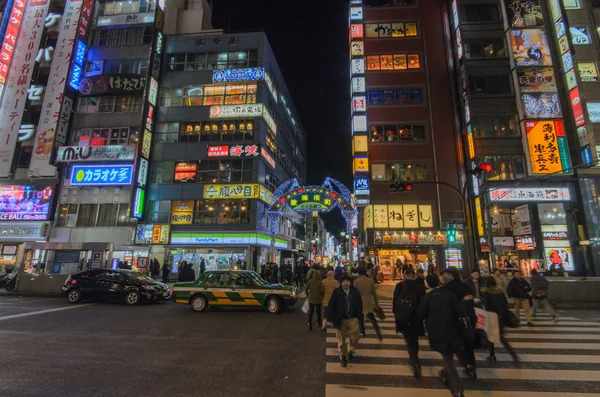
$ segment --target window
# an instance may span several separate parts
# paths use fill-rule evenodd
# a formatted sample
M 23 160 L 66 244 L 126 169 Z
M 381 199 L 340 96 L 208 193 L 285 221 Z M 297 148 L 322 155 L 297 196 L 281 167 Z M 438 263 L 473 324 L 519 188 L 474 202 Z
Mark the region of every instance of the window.
M 166 224 L 170 223 L 171 201 L 147 201 L 146 222 L 149 223 L 157 223 Z
M 280 185 L 281 184 L 277 178 L 271 174 L 267 173 L 265 177 L 265 187 L 266 187 L 272 192 L 274 192 Z
M 95 226 L 97 212 L 98 208 L 98 204 L 81 204 L 79 207 L 76 226 L 78 227 L 82 227 Z
M 103 60 L 98 60 L 94 61 L 86 62 L 85 69 L 85 73 L 89 74 L 95 73 L 94 74 L 102 73 L 103 67 Z
M 257 83 L 252 83 L 248 84 L 243 83 L 239 84 L 216 84 L 202 85 L 180 88 L 166 88 L 161 91 L 161 106 L 169 107 L 174 106 L 210 106 L 219 105 L 252 104 L 256 102 Z
M 150 183 L 172 183 L 174 174 L 175 164 L 174 162 L 151 162 L 149 179 Z
M 137 220 L 128 217 L 128 204 L 60 204 L 56 227 L 88 227 L 101 226 L 105 227 L 124 226 L 132 226 L 137 224 Z M 124 221 L 120 221 L 122 215 L 125 215 Z
M 75 146 L 93 146 L 118 145 L 137 144 L 139 139 L 138 128 L 122 127 L 115 127 L 113 128 L 100 128 L 75 130 L 72 134 L 71 140 L 71 144 Z
M 370 125 L 370 138 L 371 142 L 400 142 L 421 141 L 425 140 L 425 125 L 397 124 L 379 124 L 377 125 Z
M 195 71 L 219 69 L 224 69 L 249 68 L 258 66 L 258 50 L 250 50 L 248 51 L 242 51 L 201 54 L 192 53 L 172 54 L 168 54 L 168 71 Z
M 138 27 L 136 28 L 104 29 L 94 31 L 93 38 L 93 45 L 100 47 L 108 47 L 134 45 L 147 44 L 151 43 L 153 27 Z
M 101 73 L 103 72 L 109 74 L 133 74 L 146 75 L 148 68 L 148 58 L 142 58 L 140 59 L 125 59 L 107 60 L 88 62 L 86 65 L 86 73 Z
M 484 59 L 503 58 L 507 57 L 506 51 L 504 43 L 504 39 L 498 38 L 479 38 L 475 39 L 467 39 L 462 42 L 465 50 L 465 55 L 467 59 Z
M 385 23 L 365 24 L 365 34 L 366 38 L 381 38 L 383 37 L 387 38 L 410 37 L 418 36 L 417 26 L 417 22 L 397 22 L 393 23 Z
M 382 55 L 368 56 L 366 57 L 367 63 L 367 70 L 395 70 L 418 69 L 420 68 L 419 54 L 395 54 L 393 55 Z
M 423 104 L 423 89 L 420 87 L 411 87 L 399 88 L 389 87 L 391 88 L 373 89 L 367 90 L 367 103 L 370 105 L 394 105 L 417 104 Z
M 250 221 L 250 200 L 230 200 L 222 199 L 216 200 L 206 199 L 195 201 L 194 210 L 193 223 L 206 225 L 213 224 L 248 224 Z
M 113 113 L 136 112 L 141 112 L 143 107 L 143 96 L 103 96 L 101 97 L 79 97 L 76 111 L 79 113 Z
M 416 4 L 416 0 L 364 0 L 363 4 L 367 7 L 385 7 L 412 6 Z
M 59 204 L 59 212 L 57 222 L 57 227 L 75 227 L 76 225 L 73 220 L 77 218 L 78 208 L 78 204 Z
M 470 4 L 462 6 L 461 9 L 462 16 L 461 20 L 467 23 L 475 23 L 496 22 L 500 22 L 501 19 L 497 3 L 485 3 L 481 4 Z
M 209 160 L 201 161 L 199 165 L 196 180 L 201 183 L 222 183 L 245 182 L 252 182 L 252 174 L 253 160 L 249 159 L 247 160 Z
M 132 0 L 128 1 L 107 1 L 101 9 L 100 15 L 109 15 L 126 14 L 130 13 L 132 14 L 153 12 L 155 9 L 155 2 L 146 0 Z
M 492 165 L 492 172 L 485 174 L 486 180 L 512 180 L 525 177 L 524 160 L 522 156 L 485 156 L 482 161 Z
M 220 142 L 221 141 L 231 141 L 254 140 L 254 126 L 255 120 L 229 120 L 227 121 L 201 122 L 167 123 L 159 123 L 157 130 L 157 141 L 162 143 L 171 142 L 187 142 L 210 141 Z
M 495 75 L 491 76 L 468 76 L 469 86 L 469 92 L 473 95 L 511 95 L 512 92 L 510 79 L 508 75 Z
M 515 137 L 520 136 L 519 124 L 516 115 L 480 115 L 472 117 L 471 121 L 473 129 L 473 133 L 476 138 L 494 138 Z
M 134 226 L 138 224 L 137 219 L 130 217 L 130 211 L 129 204 L 120 204 L 119 208 L 119 212 L 117 222 L 117 226 Z
M 99 207 L 97 226 L 116 226 L 118 210 L 119 204 L 100 204 Z
M 426 180 L 429 178 L 428 171 L 428 166 L 425 164 L 399 163 L 395 163 L 393 164 L 373 164 L 371 168 L 372 176 L 372 180 L 377 181 L 377 180 L 384 181 L 411 181 Z

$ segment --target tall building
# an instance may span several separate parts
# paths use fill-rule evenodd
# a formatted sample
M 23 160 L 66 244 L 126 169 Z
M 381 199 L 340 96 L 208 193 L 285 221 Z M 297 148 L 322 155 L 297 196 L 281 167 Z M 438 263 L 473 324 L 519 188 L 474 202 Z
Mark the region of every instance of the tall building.
M 232 265 L 247 263 L 249 268 L 259 269 L 259 265 L 269 261 L 294 260 L 302 255 L 304 232 L 304 218 L 292 212 L 284 214 L 274 235 L 271 231 L 265 212 L 273 201 L 273 193 L 280 183 L 296 177 L 302 184 L 306 179 L 306 137 L 272 50 L 264 33 L 224 34 L 209 33 L 200 35 L 183 35 L 171 37 L 167 40 L 165 70 L 161 84 L 157 125 L 149 177 L 144 224 L 139 226 L 138 242 L 146 237 L 145 243 L 151 243 L 156 227 L 170 228 L 170 241 L 152 246 L 152 257 L 166 258 L 170 262 L 176 264 L 184 260 L 197 266 L 203 261 L 208 269 L 228 268 Z
M 352 106 L 353 169 L 355 180 L 354 193 L 360 209 L 361 244 L 367 258 L 377 261 L 387 278 L 400 262 L 426 267 L 430 262 L 439 267 L 446 265 L 462 266 L 468 252 L 463 249 L 465 238 L 462 229 L 464 222 L 460 175 L 462 167 L 456 154 L 459 149 L 457 110 L 454 98 L 453 74 L 448 61 L 453 56 L 446 30 L 446 9 L 441 3 L 410 0 L 350 0 L 349 12 L 350 58 Z
M 489 164 L 491 171 L 469 176 L 469 196 L 473 214 L 473 228 L 476 233 L 476 251 L 486 260 L 481 264 L 488 269 L 508 262 L 517 262 L 527 274 L 533 267 L 547 270 L 553 265 L 560 266 L 571 275 L 599 274 L 600 266 L 598 255 L 598 203 L 596 180 L 599 170 L 596 165 L 595 135 L 600 119 L 595 114 L 600 96 L 597 83 L 598 38 L 595 34 L 594 15 L 598 13 L 595 2 L 572 0 L 529 1 L 511 0 L 478 2 L 455 0 L 448 3 L 449 15 L 448 32 L 453 41 L 454 55 L 451 61 L 456 74 L 461 107 L 461 127 L 467 171 L 478 171 L 480 163 Z

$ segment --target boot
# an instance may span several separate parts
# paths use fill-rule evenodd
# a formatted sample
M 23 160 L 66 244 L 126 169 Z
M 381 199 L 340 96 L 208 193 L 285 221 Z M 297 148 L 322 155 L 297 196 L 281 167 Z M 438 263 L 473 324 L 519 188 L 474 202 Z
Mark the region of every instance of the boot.
M 497 362 L 497 358 L 496 358 L 495 354 L 491 354 L 487 357 L 487 361 L 492 362 L 490 363 L 495 363 Z
M 308 327 L 308 331 L 312 331 L 312 323 L 307 323 Z
M 341 367 L 347 367 L 347 361 L 346 357 L 341 357 Z
M 477 379 L 477 375 L 475 367 L 471 365 L 467 365 L 464 369 L 464 372 L 472 379 L 476 381 Z
M 414 365 L 416 366 L 412 366 L 414 374 L 414 378 L 418 380 L 421 379 L 422 375 L 422 370 L 420 365 Z

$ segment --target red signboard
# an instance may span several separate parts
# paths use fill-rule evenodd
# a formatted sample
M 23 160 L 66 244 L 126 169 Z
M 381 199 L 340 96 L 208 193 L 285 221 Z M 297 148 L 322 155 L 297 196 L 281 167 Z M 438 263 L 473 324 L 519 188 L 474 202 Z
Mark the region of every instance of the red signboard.
M 251 145 L 230 145 L 208 146 L 208 157 L 255 157 L 259 156 L 261 151 L 259 145 L 255 144 Z
M 218 146 L 208 146 L 208 156 L 209 158 L 214 157 L 227 157 L 229 154 L 229 145 L 222 145 Z
M 262 157 L 275 169 L 276 168 L 276 164 L 274 160 L 269 154 L 265 149 L 261 150 Z
M 4 37 L 0 53 L 0 85 L 3 86 L 6 82 L 8 71 L 12 58 L 24 12 L 26 0 L 15 0 L 8 22 L 7 28 Z M 0 89 L 0 97 L 2 92 Z
M 87 34 L 89 29 L 89 25 L 91 17 L 93 5 L 93 0 L 84 0 L 81 10 L 81 15 L 78 26 L 77 33 L 83 40 L 85 42 L 87 38 Z
M 581 100 L 578 87 L 576 87 L 570 91 L 571 109 L 572 107 L 573 114 L 575 121 L 576 126 L 582 126 L 585 122 L 582 105 L 581 104 Z

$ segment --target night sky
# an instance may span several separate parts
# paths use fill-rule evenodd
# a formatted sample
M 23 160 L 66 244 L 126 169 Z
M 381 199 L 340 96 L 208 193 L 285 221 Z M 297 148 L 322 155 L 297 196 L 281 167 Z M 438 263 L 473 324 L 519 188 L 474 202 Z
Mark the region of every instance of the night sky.
M 329 176 L 339 180 L 352 190 L 351 147 L 349 81 L 347 0 L 316 0 L 297 2 L 286 0 L 213 0 L 213 25 L 215 29 L 223 29 L 227 32 L 265 31 L 276 57 L 308 138 L 307 153 L 308 184 L 319 185 Z M 324 216 L 329 231 L 341 231 L 345 224 L 338 209 Z

